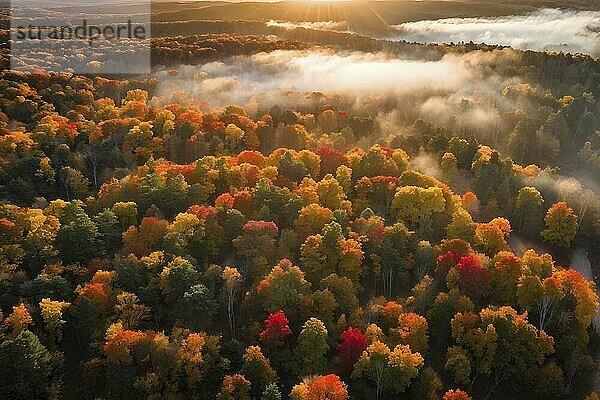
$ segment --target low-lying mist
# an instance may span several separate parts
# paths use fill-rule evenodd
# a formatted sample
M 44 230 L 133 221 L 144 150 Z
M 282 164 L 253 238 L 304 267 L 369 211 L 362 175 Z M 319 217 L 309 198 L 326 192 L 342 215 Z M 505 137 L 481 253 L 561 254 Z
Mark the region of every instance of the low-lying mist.
M 304 112 L 313 112 L 324 104 L 319 104 L 325 95 L 339 97 L 346 110 L 380 119 L 380 125 L 389 133 L 421 116 L 434 123 L 446 124 L 452 115 L 456 126 L 488 129 L 500 112 L 512 112 L 515 106 L 501 95 L 502 88 L 522 81 L 517 76 L 501 76 L 494 72 L 494 65 L 518 63 L 520 54 L 510 49 L 487 52 L 473 52 L 462 55 L 449 54 L 437 61 L 419 61 L 404 59 L 382 53 L 362 53 L 358 52 L 336 53 L 330 50 L 318 48 L 313 50 L 293 51 L 277 51 L 257 54 L 247 57 L 238 56 L 200 66 L 183 66 L 176 70 L 159 72 L 159 96 L 168 99 L 173 93 L 182 92 L 189 98 L 208 103 L 211 108 L 231 104 L 252 105 L 264 110 L 276 105 Z M 323 96 L 313 95 L 319 91 Z
M 426 20 L 401 24 L 392 27 L 398 32 L 392 39 L 416 42 L 432 42 L 436 43 L 463 42 L 469 42 L 504 45 L 519 49 L 576 52 L 586 53 L 595 56 L 600 56 L 600 13 L 593 11 L 574 11 L 554 9 L 543 9 L 526 15 L 518 15 L 494 18 L 455 18 L 435 20 Z
M 431 43 L 469 42 L 508 46 L 521 50 L 578 52 L 600 57 L 600 13 L 596 11 L 581 11 L 554 9 L 541 9 L 528 14 L 494 17 L 449 18 L 434 20 L 423 20 L 390 26 L 390 33 L 383 37 L 379 36 L 375 38 L 398 41 L 403 40 L 410 42 Z M 298 22 L 268 21 L 268 26 L 290 29 L 300 28 L 318 30 L 353 32 L 372 37 L 372 33 L 352 29 L 352 25 L 344 21 Z

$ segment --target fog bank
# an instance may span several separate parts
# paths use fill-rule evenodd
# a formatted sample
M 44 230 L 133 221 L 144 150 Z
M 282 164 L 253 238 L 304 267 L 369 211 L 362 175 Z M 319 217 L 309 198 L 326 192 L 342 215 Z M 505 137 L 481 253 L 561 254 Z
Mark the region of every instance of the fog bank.
M 158 95 L 165 96 L 181 90 L 191 97 L 215 106 L 233 103 L 243 104 L 255 96 L 267 96 L 285 91 L 338 93 L 350 96 L 383 96 L 387 95 L 400 96 L 417 92 L 430 98 L 434 96 L 471 95 L 474 90 L 495 92 L 504 85 L 512 83 L 484 72 L 482 65 L 516 61 L 519 55 L 510 50 L 490 52 L 473 52 L 462 55 L 448 55 L 437 61 L 418 61 L 405 59 L 382 53 L 367 53 L 355 52 L 337 53 L 327 49 L 316 49 L 299 51 L 283 50 L 246 56 L 237 56 L 199 66 L 183 66 L 175 71 L 158 72 L 161 84 Z
M 592 11 L 573 11 L 554 9 L 542 9 L 530 14 L 493 18 L 455 18 L 418 21 L 392 26 L 398 33 L 390 39 L 417 42 L 447 43 L 452 42 L 469 42 L 504 45 L 519 49 L 576 52 L 581 52 L 600 57 L 600 13 Z

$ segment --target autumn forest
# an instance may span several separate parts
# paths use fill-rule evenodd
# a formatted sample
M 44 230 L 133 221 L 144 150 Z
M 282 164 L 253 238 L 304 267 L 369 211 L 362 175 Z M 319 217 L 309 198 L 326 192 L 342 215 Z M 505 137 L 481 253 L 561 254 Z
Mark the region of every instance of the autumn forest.
M 44 67 L 67 60 L 45 54 L 28 72 L 10 70 L 9 16 L 2 17 L 0 92 L 0 399 L 392 400 L 599 399 L 598 368 L 600 345 L 596 313 L 599 303 L 594 278 L 600 267 L 600 56 L 583 41 L 572 51 L 550 48 L 518 48 L 515 43 L 396 39 L 394 35 L 415 28 L 399 18 L 384 29 L 354 10 L 339 27 L 328 18 L 306 22 L 276 2 L 255 18 L 240 19 L 232 10 L 245 3 L 187 10 L 166 1 L 153 9 L 152 74 L 116 75 L 45 72 Z M 77 57 L 96 67 L 106 62 L 100 49 Z M 588 14 L 573 13 L 573 22 Z

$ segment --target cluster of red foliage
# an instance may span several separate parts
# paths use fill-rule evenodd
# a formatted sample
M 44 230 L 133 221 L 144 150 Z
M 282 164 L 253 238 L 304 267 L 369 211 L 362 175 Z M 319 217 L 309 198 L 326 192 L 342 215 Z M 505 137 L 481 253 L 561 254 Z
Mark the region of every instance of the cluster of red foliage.
M 215 199 L 215 205 L 217 208 L 226 209 L 232 209 L 234 205 L 235 199 L 231 194 L 227 193 L 224 193 L 220 195 Z
M 368 339 L 359 328 L 350 327 L 341 334 L 341 342 L 338 347 L 338 351 L 344 367 L 350 368 L 354 365 L 368 345 Z
M 472 298 L 479 299 L 486 291 L 489 280 L 489 270 L 483 266 L 481 264 L 476 258 L 470 255 L 468 255 L 461 258 L 457 266 L 461 278 L 460 285 Z
M 467 393 L 459 389 L 455 389 L 457 390 L 450 390 L 446 392 L 443 398 L 443 400 L 471 400 L 471 399 Z
M 243 228 L 243 232 L 250 234 L 257 235 L 261 235 L 276 236 L 278 232 L 278 228 L 276 224 L 270 221 L 257 221 L 251 220 L 246 223 Z
M 336 150 L 329 147 L 321 147 L 314 152 L 320 157 L 321 161 L 321 174 L 334 174 L 339 166 L 347 164 L 348 158 L 341 152 Z
M 438 256 L 437 261 L 436 270 L 435 272 L 437 277 L 438 277 L 444 280 L 450 268 L 457 266 L 464 254 L 457 250 L 451 250 L 442 255 Z
M 282 310 L 275 313 L 270 314 L 264 322 L 264 329 L 259 338 L 266 343 L 275 346 L 284 346 L 284 339 L 292 333 L 292 332 L 289 326 L 289 322 Z

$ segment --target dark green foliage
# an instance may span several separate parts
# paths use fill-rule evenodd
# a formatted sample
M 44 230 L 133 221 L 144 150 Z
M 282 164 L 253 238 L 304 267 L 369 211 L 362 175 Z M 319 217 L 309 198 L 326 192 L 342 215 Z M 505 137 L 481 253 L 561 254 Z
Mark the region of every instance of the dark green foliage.
M 50 368 L 50 354 L 33 333 L 29 331 L 24 331 L 12 339 L 6 340 L 0 344 L 0 399 L 31 400 L 44 398 L 48 395 Z

